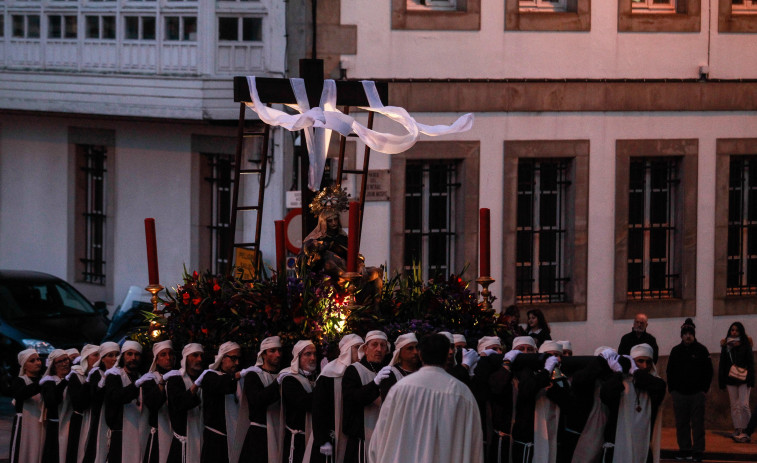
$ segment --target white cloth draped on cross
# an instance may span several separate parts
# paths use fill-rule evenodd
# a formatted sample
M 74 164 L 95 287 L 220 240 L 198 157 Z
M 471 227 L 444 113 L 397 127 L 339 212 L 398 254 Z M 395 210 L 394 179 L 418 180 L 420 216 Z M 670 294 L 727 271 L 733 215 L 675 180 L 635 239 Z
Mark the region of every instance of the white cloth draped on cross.
M 269 125 L 281 127 L 291 131 L 304 130 L 310 163 L 308 187 L 316 191 L 322 177 L 332 130 L 344 136 L 354 133 L 369 147 L 373 150 L 387 154 L 396 154 L 406 151 L 416 143 L 420 135 L 438 136 L 463 132 L 471 129 L 474 117 L 471 112 L 460 117 L 451 125 L 437 125 L 431 126 L 418 123 L 404 108 L 393 106 L 383 106 L 373 81 L 361 81 L 370 106 L 362 109 L 379 113 L 402 125 L 407 133 L 400 135 L 375 131 L 359 123 L 352 117 L 339 111 L 336 106 L 336 84 L 334 80 L 328 79 L 324 81 L 320 105 L 314 108 L 310 107 L 307 97 L 304 80 L 300 78 L 289 79 L 298 104 L 288 104 L 300 114 L 291 114 L 268 107 L 261 102 L 257 89 L 254 75 L 247 78 L 251 99 L 246 105 L 256 112 L 262 121 Z

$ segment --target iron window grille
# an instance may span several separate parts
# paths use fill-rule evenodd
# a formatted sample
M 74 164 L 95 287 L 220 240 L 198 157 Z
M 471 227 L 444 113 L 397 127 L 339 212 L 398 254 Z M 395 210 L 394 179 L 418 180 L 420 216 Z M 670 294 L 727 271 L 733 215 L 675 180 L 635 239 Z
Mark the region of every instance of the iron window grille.
M 663 158 L 635 158 L 630 161 L 629 176 L 627 286 L 627 295 L 630 300 L 666 299 L 678 297 L 680 276 L 678 266 L 678 207 L 680 162 L 678 158 L 667 157 Z
M 732 10 L 734 13 L 747 14 L 757 14 L 757 0 L 732 0 Z
M 436 161 L 408 161 L 406 167 L 404 241 L 404 271 L 410 271 L 419 266 L 422 279 L 439 278 L 447 278 L 455 267 L 455 249 L 457 240 L 455 222 L 457 203 L 457 192 L 460 186 L 457 180 L 458 168 L 458 161 Z
M 234 179 L 233 177 L 235 164 L 234 156 L 223 154 L 213 154 L 203 153 L 208 164 L 210 175 L 204 179 L 210 183 L 211 189 L 210 202 L 211 219 L 209 227 L 210 231 L 211 271 L 215 274 L 221 274 L 227 272 L 229 263 L 227 253 L 231 237 L 229 233 Z
M 517 215 L 516 232 L 516 302 L 529 304 L 534 303 L 554 303 L 567 301 L 566 287 L 569 281 L 566 266 L 565 245 L 567 233 L 566 220 L 566 204 L 570 182 L 569 177 L 570 159 L 541 160 L 531 159 L 519 159 L 518 165 Z
M 82 278 L 84 282 L 101 285 L 105 285 L 106 279 L 105 231 L 106 221 L 106 191 L 105 186 L 107 170 L 106 168 L 107 150 L 105 146 L 97 145 L 79 145 L 80 152 L 83 156 L 83 165 L 81 169 L 84 173 L 86 185 L 86 203 L 84 215 L 85 231 L 84 257 L 80 259 L 83 265 Z
M 728 219 L 727 295 L 757 295 L 757 156 L 732 156 L 730 160 Z

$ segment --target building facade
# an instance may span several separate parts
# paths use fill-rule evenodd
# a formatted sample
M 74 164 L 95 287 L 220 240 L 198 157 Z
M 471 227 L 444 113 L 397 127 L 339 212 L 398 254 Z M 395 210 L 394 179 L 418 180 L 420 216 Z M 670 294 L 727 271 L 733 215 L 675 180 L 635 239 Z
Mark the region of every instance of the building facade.
M 105 300 L 112 308 L 122 301 L 130 285 L 147 286 L 143 218 L 156 218 L 161 282 L 168 287 L 181 283 L 182 268 L 222 270 L 227 264 L 223 231 L 229 227 L 229 209 L 239 106 L 233 102 L 232 81 L 233 75 L 283 76 L 287 73 L 285 3 L 271 0 L 0 0 L 0 237 L 0 267 L 40 270 L 65 278 L 93 300 Z M 273 221 L 283 207 L 284 162 L 291 162 L 291 137 L 275 130 L 268 155 L 272 162 L 267 183 L 272 194 L 266 195 L 263 228 L 264 257 L 273 253 Z M 249 143 L 243 161 L 253 167 L 261 162 L 260 143 Z M 257 179 L 242 185 L 242 202 L 256 202 Z M 255 218 L 240 219 L 238 238 L 248 240 Z
M 323 15 L 324 30 L 338 32 L 318 36 L 323 53 L 352 45 L 355 53 L 334 52 L 332 74 L 346 73 L 349 79 L 389 80 L 390 104 L 405 107 L 423 124 L 449 123 L 463 112 L 477 113 L 472 131 L 439 139 L 425 138 L 405 154 L 371 156 L 371 169 L 390 171 L 390 200 L 368 203 L 362 243 L 367 262 L 386 262 L 394 271 L 420 264 L 427 277 L 468 267 L 468 278 L 477 278 L 477 208 L 491 208 L 493 289 L 499 308 L 515 303 L 523 310 L 541 308 L 558 338 L 572 340 L 577 353 L 590 353 L 597 345 L 616 345 L 638 311 L 650 315 L 649 331 L 657 336 L 662 354 L 680 342 L 678 331 L 686 316 L 696 320 L 699 340 L 715 353 L 731 322 L 741 320 L 750 332 L 757 330 L 751 247 L 753 242 L 750 168 L 757 153 L 757 59 L 757 19 L 757 2 L 723 0 L 504 1 L 322 1 L 331 13 Z M 376 119 L 381 130 L 399 130 L 388 121 Z

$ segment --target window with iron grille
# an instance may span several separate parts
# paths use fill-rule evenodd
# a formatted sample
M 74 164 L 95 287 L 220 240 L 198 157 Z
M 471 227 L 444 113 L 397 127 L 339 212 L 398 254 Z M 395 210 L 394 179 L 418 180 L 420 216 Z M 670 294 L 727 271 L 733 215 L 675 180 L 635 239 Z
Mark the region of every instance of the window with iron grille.
M 77 145 L 77 163 L 82 174 L 78 177 L 84 181 L 80 191 L 87 196 L 82 199 L 85 236 L 85 242 L 82 251 L 84 255 L 79 259 L 82 264 L 82 269 L 81 281 L 104 286 L 106 282 L 106 262 L 105 243 L 106 235 L 105 231 L 106 223 L 106 174 L 107 148 L 101 145 Z
M 727 295 L 757 295 L 757 156 L 732 156 L 730 160 L 729 194 L 728 205 L 728 222 Z
M 676 0 L 632 0 L 632 11 L 636 12 L 653 13 L 674 13 L 676 9 Z
M 666 299 L 678 297 L 679 274 L 677 254 L 678 211 L 679 169 L 679 159 L 672 157 L 664 158 L 631 158 L 629 167 L 627 287 L 628 298 L 633 300 Z
M 516 303 L 541 303 L 566 302 L 566 285 L 569 280 L 565 263 L 565 244 L 567 232 L 565 206 L 570 185 L 569 172 L 570 159 L 539 160 L 535 159 L 519 159 L 518 164 L 516 263 Z
M 205 181 L 209 182 L 210 192 L 207 199 L 210 203 L 207 209 L 210 213 L 209 227 L 210 233 L 210 270 L 215 274 L 225 273 L 228 268 L 228 257 L 230 221 L 234 178 L 234 167 L 235 163 L 233 155 L 203 153 L 206 161 Z
M 749 14 L 757 14 L 757 0 L 732 0 L 732 10 L 734 13 Z
M 410 271 L 415 267 L 420 267 L 422 279 L 442 277 L 447 278 L 451 272 L 457 271 L 455 257 L 456 232 L 455 227 L 456 205 L 458 187 L 457 172 L 458 161 L 408 161 L 406 165 L 404 247 L 403 269 Z

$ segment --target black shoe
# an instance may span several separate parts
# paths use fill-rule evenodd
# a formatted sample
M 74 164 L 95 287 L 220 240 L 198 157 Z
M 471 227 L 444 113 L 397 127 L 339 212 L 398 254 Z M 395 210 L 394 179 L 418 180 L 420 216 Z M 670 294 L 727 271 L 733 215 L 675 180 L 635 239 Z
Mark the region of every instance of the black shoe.
M 688 456 L 678 455 L 680 456 L 676 456 L 675 459 L 677 461 L 692 461 L 692 456 Z

